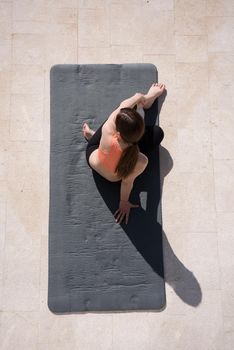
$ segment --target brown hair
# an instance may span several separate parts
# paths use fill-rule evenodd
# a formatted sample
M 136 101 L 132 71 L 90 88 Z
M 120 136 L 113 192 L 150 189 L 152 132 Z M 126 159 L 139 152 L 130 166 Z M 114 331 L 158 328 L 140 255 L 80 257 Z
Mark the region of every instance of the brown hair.
M 120 133 L 121 138 L 127 143 L 131 144 L 124 150 L 118 163 L 116 167 L 115 172 L 117 172 L 117 175 L 123 178 L 127 177 L 133 170 L 136 164 L 138 159 L 139 149 L 137 142 L 141 139 L 143 135 L 145 130 L 145 126 L 143 118 L 135 109 L 129 108 L 121 108 L 119 113 L 117 114 L 115 122 L 116 126 L 116 130 Z

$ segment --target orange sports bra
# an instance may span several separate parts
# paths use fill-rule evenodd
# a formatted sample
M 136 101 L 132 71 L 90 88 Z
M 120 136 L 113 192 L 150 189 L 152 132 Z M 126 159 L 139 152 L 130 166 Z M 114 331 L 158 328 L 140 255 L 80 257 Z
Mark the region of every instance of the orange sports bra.
M 101 163 L 104 167 L 114 173 L 115 171 L 116 166 L 118 163 L 120 158 L 123 151 L 120 147 L 117 140 L 117 136 L 115 133 L 112 137 L 112 142 L 110 147 L 110 151 L 108 152 L 101 150 L 99 145 L 98 152 L 98 156 Z

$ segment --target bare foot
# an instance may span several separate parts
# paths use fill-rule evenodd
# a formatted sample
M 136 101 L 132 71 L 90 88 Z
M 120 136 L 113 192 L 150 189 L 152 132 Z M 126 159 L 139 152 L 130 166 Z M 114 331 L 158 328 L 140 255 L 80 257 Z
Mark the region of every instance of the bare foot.
M 84 123 L 83 126 L 83 134 L 86 139 L 90 140 L 90 139 L 93 135 L 93 134 L 96 132 L 92 130 L 87 123 Z
M 145 105 L 144 103 L 144 108 L 147 109 L 151 107 L 156 98 L 160 96 L 166 89 L 166 88 L 165 84 L 159 83 L 153 83 L 149 90 L 148 91 L 146 95 L 144 95 L 144 96 L 146 100 Z

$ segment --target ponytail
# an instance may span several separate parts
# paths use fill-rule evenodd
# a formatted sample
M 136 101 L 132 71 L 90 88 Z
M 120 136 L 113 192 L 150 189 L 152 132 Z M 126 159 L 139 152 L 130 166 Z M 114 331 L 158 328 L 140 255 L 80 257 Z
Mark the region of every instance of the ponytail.
M 118 163 L 116 167 L 115 171 L 119 177 L 124 178 L 131 174 L 136 165 L 138 158 L 139 152 L 139 148 L 136 142 L 135 144 L 132 144 L 124 150 Z
M 115 171 L 119 177 L 124 178 L 132 173 L 137 163 L 140 150 L 137 142 L 140 140 L 144 133 L 145 129 L 144 121 L 141 115 L 134 109 L 125 107 L 127 108 L 121 108 L 115 119 L 116 129 L 120 134 L 122 138 L 125 142 L 130 144 L 123 152 L 119 161 L 116 167 Z

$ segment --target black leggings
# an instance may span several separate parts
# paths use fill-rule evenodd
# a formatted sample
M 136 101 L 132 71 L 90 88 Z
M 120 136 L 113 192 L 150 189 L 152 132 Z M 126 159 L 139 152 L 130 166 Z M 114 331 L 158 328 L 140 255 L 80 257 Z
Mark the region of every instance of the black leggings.
M 141 152 L 145 154 L 147 156 L 160 144 L 164 137 L 164 133 L 160 126 L 155 125 L 153 126 L 145 126 L 145 132 L 144 134 L 138 143 L 139 148 Z M 100 141 L 102 134 L 102 127 L 106 120 L 102 123 L 102 124 L 96 131 L 93 135 L 88 142 L 88 144 L 86 150 L 86 160 L 91 169 L 91 167 L 89 163 L 89 158 L 92 152 L 98 148 L 100 143 Z

